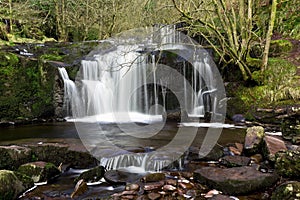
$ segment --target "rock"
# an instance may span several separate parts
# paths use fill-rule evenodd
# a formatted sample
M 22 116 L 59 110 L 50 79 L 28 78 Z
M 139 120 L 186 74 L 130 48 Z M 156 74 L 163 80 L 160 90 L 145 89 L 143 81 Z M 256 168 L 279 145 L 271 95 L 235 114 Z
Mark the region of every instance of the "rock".
M 246 166 L 250 164 L 251 158 L 243 156 L 226 156 L 222 158 L 221 157 L 220 163 L 228 167 L 233 167 Z
M 105 171 L 104 177 L 106 181 L 112 184 L 120 184 L 133 183 L 141 179 L 142 175 L 119 170 L 110 170 L 106 172 Z
M 150 193 L 147 195 L 150 200 L 155 200 L 160 198 L 162 196 L 158 193 Z
M 79 196 L 85 193 L 88 189 L 87 183 L 82 179 L 78 181 L 72 194 L 71 193 L 71 198 L 73 198 L 77 196 Z
M 271 200 L 288 200 L 299 199 L 300 195 L 300 182 L 296 181 L 290 181 L 282 184 L 277 187 L 276 188 L 273 192 L 271 198 Z
M 53 164 L 40 161 L 36 161 L 38 162 L 27 163 L 22 165 L 18 168 L 18 172 L 26 175 L 32 178 L 35 183 L 40 182 L 48 181 L 51 180 L 59 175 L 60 173 L 59 169 Z
M 74 168 L 87 168 L 96 167 L 98 162 L 95 158 L 90 155 L 86 150 L 80 149 L 76 149 L 76 147 L 72 148 L 67 144 L 51 143 L 42 143 L 38 144 L 32 144 L 28 147 L 32 149 L 33 156 L 34 155 L 39 160 L 47 162 L 51 162 L 57 166 L 59 166 L 61 162 L 62 164 L 69 163 Z
M 211 198 L 209 199 L 212 200 L 235 200 L 229 196 L 218 194 L 219 195 L 215 195 Z
M 76 178 L 75 178 L 74 182 L 76 183 L 80 180 L 82 179 L 86 182 L 96 182 L 100 180 L 100 179 L 104 177 L 105 172 L 105 168 L 103 166 L 100 166 L 90 169 L 89 170 L 82 173 Z
M 287 151 L 283 152 L 278 152 L 275 156 L 275 169 L 278 174 L 285 177 L 291 177 L 295 178 L 296 177 L 300 177 L 300 152 L 298 151 Z
M 259 164 L 263 161 L 263 156 L 260 154 L 254 154 L 256 155 L 252 155 L 251 158 L 251 159 L 254 163 Z
M 16 199 L 19 194 L 34 186 L 34 184 L 32 180 L 28 177 L 23 176 L 19 174 L 18 176 L 15 172 L 7 170 L 0 170 L 0 199 L 7 200 L 11 200 Z M 21 180 L 22 178 L 23 180 L 23 181 Z M 20 180 L 19 178 L 20 176 Z M 23 182 L 24 180 L 24 184 Z
M 145 191 L 158 190 L 159 190 L 163 187 L 164 183 L 162 180 L 161 182 L 149 183 L 148 183 L 143 186 L 143 190 Z
M 264 128 L 260 126 L 255 126 L 247 129 L 245 139 L 244 148 L 244 152 L 249 155 L 251 154 L 260 153 L 263 143 L 263 139 L 265 135 Z
M 265 147 L 263 152 L 264 156 L 265 157 L 272 161 L 275 161 L 275 154 L 280 151 L 286 151 L 287 149 L 287 148 L 283 140 L 280 139 L 272 136 L 265 136 L 264 139 L 265 143 Z
M 169 184 L 163 186 L 163 188 L 164 191 L 175 191 L 177 188 L 175 186 L 171 185 L 167 185 Z
M 144 181 L 142 182 L 156 182 L 161 181 L 165 179 L 165 174 L 163 173 L 152 173 L 148 174 L 140 180 Z
M 138 184 L 132 183 L 134 184 L 130 184 L 126 185 L 125 190 L 130 191 L 138 191 L 140 187 Z
M 32 160 L 32 152 L 30 148 L 19 146 L 14 145 L 10 146 L 0 146 L 0 169 L 12 169 L 12 170 L 16 169 L 22 164 L 33 161 Z
M 245 117 L 241 114 L 236 114 L 232 116 L 232 119 L 234 123 L 244 123 L 245 121 Z
M 200 148 L 196 147 L 190 147 L 189 149 L 188 156 L 188 160 L 197 160 L 212 161 L 216 161 L 220 159 L 223 155 L 223 150 L 221 146 L 215 145 L 210 151 L 207 155 L 202 155 L 201 151 L 200 153 Z
M 251 167 L 247 166 L 239 167 L 225 169 L 213 167 L 205 167 L 194 171 L 194 180 L 195 180 L 203 184 L 206 184 L 211 187 L 221 191 L 226 194 L 232 195 L 239 194 L 244 194 L 256 191 L 260 189 L 267 188 L 273 185 L 277 181 L 278 177 L 276 174 L 264 173 L 258 171 Z

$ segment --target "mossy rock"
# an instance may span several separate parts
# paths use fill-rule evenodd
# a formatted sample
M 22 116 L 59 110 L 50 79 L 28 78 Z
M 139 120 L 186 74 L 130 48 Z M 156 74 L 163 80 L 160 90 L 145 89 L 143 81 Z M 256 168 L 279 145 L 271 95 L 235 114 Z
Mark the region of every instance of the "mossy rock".
M 28 176 L 32 178 L 34 182 L 42 182 L 51 180 L 58 176 L 60 173 L 59 169 L 53 164 L 40 161 L 35 162 L 29 163 L 20 166 L 17 171 Z
M 248 155 L 252 155 L 258 153 L 260 153 L 264 144 L 264 140 L 263 140 L 265 136 L 264 128 L 260 126 L 255 126 L 253 127 L 247 128 L 245 139 L 244 148 L 244 153 Z
M 76 184 L 79 180 L 83 179 L 86 182 L 94 182 L 98 181 L 104 177 L 105 172 L 105 168 L 103 166 L 100 166 L 93 168 L 80 174 L 74 181 Z
M 300 182 L 296 181 L 288 181 L 290 182 L 286 182 L 277 187 L 273 192 L 271 198 L 271 200 L 290 200 L 299 199 L 300 195 Z
M 295 178 L 300 177 L 300 152 L 298 151 L 286 151 L 284 152 L 280 152 L 275 155 L 275 169 L 278 174 L 284 177 L 293 178 Z
M 24 178 L 23 176 L 23 179 L 20 175 L 16 175 L 16 173 L 12 171 L 6 170 L 0 170 L 0 200 L 11 200 L 16 199 L 19 194 L 25 191 L 34 185 L 32 181 L 28 177 Z M 21 177 L 24 181 L 26 178 L 26 182 L 24 185 L 23 182 L 17 177 Z
M 281 39 L 279 40 L 272 40 L 270 46 L 269 52 L 271 52 L 268 54 L 272 57 L 280 56 L 281 54 L 285 54 L 290 52 L 291 51 L 293 47 L 292 43 L 288 40 Z
M 20 165 L 31 161 L 32 157 L 32 152 L 30 148 L 13 145 L 11 146 L 0 146 L 0 156 L 1 154 L 0 161 L 0 169 L 9 169 L 13 170 L 18 168 Z

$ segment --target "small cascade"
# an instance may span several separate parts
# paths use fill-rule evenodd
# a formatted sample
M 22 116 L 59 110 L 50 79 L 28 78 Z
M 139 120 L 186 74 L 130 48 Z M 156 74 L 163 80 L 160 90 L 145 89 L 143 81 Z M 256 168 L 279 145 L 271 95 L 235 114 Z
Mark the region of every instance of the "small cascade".
M 125 154 L 112 157 L 108 158 L 102 158 L 100 161 L 100 165 L 104 166 L 108 170 L 113 170 L 121 168 L 127 168 L 128 166 L 136 168 L 135 169 L 135 171 L 143 172 L 148 171 L 160 171 L 164 169 L 164 168 L 168 166 L 170 168 L 176 168 L 180 170 L 182 170 L 183 166 L 183 161 L 185 161 L 181 158 L 180 158 L 174 162 L 166 157 L 164 158 L 151 159 L 150 161 L 150 155 L 143 153 L 136 153 L 132 154 Z

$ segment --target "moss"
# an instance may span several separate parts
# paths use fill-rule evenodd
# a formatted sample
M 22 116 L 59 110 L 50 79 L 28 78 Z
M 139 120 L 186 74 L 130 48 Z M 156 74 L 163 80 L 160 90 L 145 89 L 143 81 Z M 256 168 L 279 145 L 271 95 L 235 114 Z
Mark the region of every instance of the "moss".
M 41 56 L 40 57 L 41 60 L 46 60 L 59 61 L 63 60 L 64 57 L 62 55 L 50 54 L 45 54 Z
M 285 54 L 291 51 L 293 47 L 292 43 L 288 40 L 281 39 L 279 40 L 273 40 L 271 41 L 269 53 L 271 57 L 274 57 L 279 56 L 283 54 Z
M 0 200 L 12 200 L 16 198 L 18 194 L 25 190 L 25 187 L 23 186 L 21 181 L 19 180 L 18 179 L 14 173 L 14 172 L 6 170 L 0 170 Z

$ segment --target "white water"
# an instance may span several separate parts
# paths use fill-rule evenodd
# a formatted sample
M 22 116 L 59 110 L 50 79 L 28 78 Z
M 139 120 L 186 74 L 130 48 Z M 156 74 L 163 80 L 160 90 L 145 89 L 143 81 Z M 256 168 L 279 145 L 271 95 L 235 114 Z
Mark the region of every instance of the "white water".
M 103 123 L 120 122 L 125 123 L 134 122 L 151 123 L 163 120 L 163 110 L 156 105 L 160 103 L 165 107 L 168 103 L 167 100 L 168 92 L 165 86 L 174 84 L 166 82 L 165 76 L 159 76 L 157 63 L 158 57 L 155 52 L 169 51 L 173 53 L 186 48 L 181 44 L 173 44 L 179 42 L 180 38 L 175 32 L 173 28 L 168 27 L 160 30 L 160 37 L 153 37 L 148 40 L 146 45 L 127 43 L 121 43 L 115 44 L 115 41 L 110 43 L 115 47 L 108 51 L 98 51 L 92 52 L 90 56 L 81 62 L 81 67 L 77 75 L 76 84 L 68 77 L 67 71 L 63 68 L 58 68 L 64 82 L 65 102 L 68 114 L 74 118 L 76 122 L 93 123 Z M 205 111 L 214 111 L 215 104 L 213 99 L 208 99 L 212 93 L 216 91 L 213 81 L 214 77 L 209 62 L 209 58 L 207 53 L 196 55 L 189 67 L 186 61 L 183 62 L 183 71 L 182 76 L 189 80 L 189 83 L 183 79 L 174 80 L 182 85 L 178 89 L 182 89 L 183 108 L 187 111 L 189 116 L 204 116 Z M 116 169 L 131 166 L 142 171 L 148 170 L 160 171 L 163 167 L 172 163 L 171 154 L 162 155 L 162 159 L 148 159 L 147 154 L 125 154 L 112 157 L 106 157 L 101 160 L 101 164 L 105 166 L 109 169 Z M 147 48 L 148 46 L 153 49 L 149 52 L 143 52 L 138 50 L 143 46 Z M 190 85 L 194 93 L 190 94 L 187 88 Z M 204 104 L 209 101 L 212 101 L 206 105 Z M 159 43 L 156 38 L 160 39 Z M 156 46 L 158 42 L 160 45 Z M 175 77 L 168 77 L 171 79 Z

